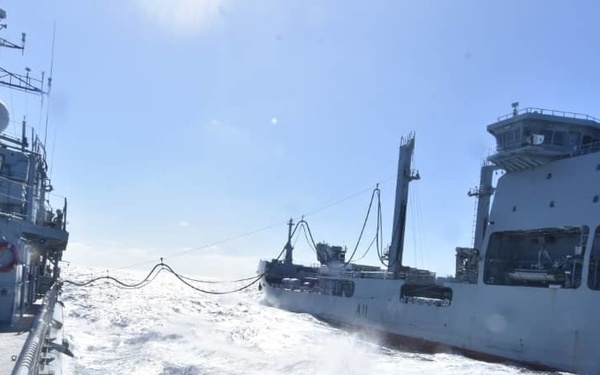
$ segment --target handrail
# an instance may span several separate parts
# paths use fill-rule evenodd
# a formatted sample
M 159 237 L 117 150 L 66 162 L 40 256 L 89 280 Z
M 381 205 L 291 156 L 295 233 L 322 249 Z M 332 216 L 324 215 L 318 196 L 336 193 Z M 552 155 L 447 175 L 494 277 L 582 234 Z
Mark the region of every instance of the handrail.
M 0 181 L 5 181 L 11 183 L 20 185 L 24 188 L 33 188 L 36 186 L 32 184 L 31 185 L 25 182 L 23 182 L 3 176 L 0 176 Z M 47 197 L 48 196 L 60 198 L 65 198 L 63 195 L 57 194 L 53 192 L 45 192 Z
M 39 370 L 41 352 L 47 335 L 50 328 L 55 306 L 58 296 L 59 285 L 55 281 L 51 288 L 45 295 L 42 303 L 41 310 L 34 322 L 33 327 L 26 340 L 22 350 L 13 368 L 12 375 L 30 375 L 37 374 Z
M 526 113 L 535 113 L 545 115 L 549 115 L 576 119 L 589 120 L 600 123 L 600 120 L 590 115 L 573 112 L 556 110 L 552 110 L 533 107 L 528 107 L 504 115 L 497 118 L 498 121 L 502 121 L 512 117 Z
M 502 146 L 503 147 L 498 146 L 490 148 L 489 151 L 488 157 L 504 151 L 512 151 L 524 148 L 524 147 L 533 148 L 543 148 L 550 151 L 554 151 L 556 155 L 562 155 L 571 157 L 586 154 L 592 153 L 600 151 L 600 141 L 596 142 L 581 145 L 576 145 L 573 149 L 569 150 L 563 146 L 551 145 L 541 144 L 543 145 L 526 145 Z

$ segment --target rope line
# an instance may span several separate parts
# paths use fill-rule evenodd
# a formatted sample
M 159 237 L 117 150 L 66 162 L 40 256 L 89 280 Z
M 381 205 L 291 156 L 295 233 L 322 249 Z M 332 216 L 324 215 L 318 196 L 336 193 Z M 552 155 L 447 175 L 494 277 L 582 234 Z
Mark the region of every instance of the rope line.
M 84 287 L 92 285 L 100 281 L 105 281 L 114 283 L 118 288 L 125 289 L 139 289 L 144 287 L 151 283 L 158 275 L 161 271 L 166 271 L 174 276 L 185 285 L 194 290 L 202 293 L 214 295 L 220 295 L 236 293 L 244 290 L 255 284 L 264 276 L 266 272 L 260 274 L 255 276 L 228 281 L 202 280 L 189 277 L 182 275 L 177 272 L 161 258 L 160 263 L 155 264 L 149 273 L 141 281 L 133 283 L 127 283 L 122 281 L 115 277 L 109 275 L 107 270 L 107 275 L 92 278 L 86 281 L 81 282 L 69 280 L 64 280 L 63 283 L 73 285 L 79 287 Z M 223 291 L 218 291 L 210 290 L 193 285 L 192 282 L 208 284 L 218 284 L 242 282 L 245 281 L 251 281 L 240 287 L 231 290 Z M 292 232 L 292 238 L 299 227 L 305 224 L 308 226 L 304 220 L 298 222 Z M 285 251 L 286 247 L 285 245 L 275 260 L 279 261 Z
M 116 287 L 123 289 L 140 289 L 151 283 L 162 271 L 166 271 L 174 276 L 185 285 L 192 289 L 203 293 L 216 295 L 229 294 L 238 292 L 248 288 L 260 280 L 264 274 L 262 274 L 248 278 L 237 280 L 231 282 L 247 281 L 251 280 L 251 282 L 236 289 L 224 291 L 216 291 L 210 290 L 193 285 L 191 282 L 212 283 L 219 283 L 216 281 L 212 281 L 198 280 L 184 276 L 175 271 L 172 267 L 165 263 L 161 262 L 156 264 L 151 270 L 145 278 L 138 282 L 132 283 L 127 283 L 122 281 L 115 277 L 108 275 L 93 278 L 84 282 L 80 282 L 69 280 L 64 280 L 63 283 L 81 287 L 92 286 L 98 282 L 102 281 L 106 281 L 114 283 Z M 223 281 L 222 283 L 227 283 L 227 281 Z
M 378 184 L 373 190 L 371 198 L 363 224 L 358 238 L 355 246 L 348 260 L 344 262 L 344 267 L 348 266 L 352 261 L 360 244 L 363 235 L 370 215 L 375 198 L 377 197 L 379 210 L 380 210 L 380 189 L 379 189 Z M 380 226 L 379 228 L 380 222 L 379 217 L 381 212 L 379 211 L 378 216 L 376 232 L 376 238 L 380 231 Z M 364 254 L 361 256 L 361 260 L 364 257 L 371 247 L 373 243 L 371 243 Z

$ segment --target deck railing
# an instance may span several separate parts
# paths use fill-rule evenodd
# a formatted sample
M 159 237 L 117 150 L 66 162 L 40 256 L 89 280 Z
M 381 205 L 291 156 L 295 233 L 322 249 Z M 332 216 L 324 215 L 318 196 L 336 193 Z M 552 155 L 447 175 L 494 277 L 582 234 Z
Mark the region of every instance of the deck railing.
M 528 107 L 504 115 L 497 118 L 498 122 L 515 116 L 527 113 L 539 113 L 537 114 L 556 116 L 575 119 L 588 120 L 600 123 L 600 120 L 590 115 L 573 112 L 554 110 L 545 109 L 533 107 Z
M 41 306 L 42 310 L 34 321 L 33 328 L 29 334 L 13 369 L 12 375 L 30 375 L 38 373 L 41 362 L 41 354 L 51 323 L 54 311 L 54 307 L 57 302 L 59 286 L 55 283 L 45 295 Z

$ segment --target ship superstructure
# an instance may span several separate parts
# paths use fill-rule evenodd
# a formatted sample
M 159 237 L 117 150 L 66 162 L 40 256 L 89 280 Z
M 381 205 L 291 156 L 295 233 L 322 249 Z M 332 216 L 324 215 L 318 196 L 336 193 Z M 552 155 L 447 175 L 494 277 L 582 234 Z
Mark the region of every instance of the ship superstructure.
M 61 354 L 70 354 L 67 342 L 63 336 L 60 273 L 60 262 L 68 240 L 68 234 L 66 230 L 67 206 L 66 198 L 60 198 L 58 207 L 52 207 L 50 202 L 56 202 L 49 176 L 45 143 L 33 129 L 29 129 L 25 119 L 20 123 L 20 135 L 9 135 L 5 131 L 12 121 L 6 105 L 0 103 L 0 193 L 0 339 L 2 350 L 0 357 L 0 372 L 18 374 L 61 374 Z M 0 66 L 0 86 L 20 91 L 25 95 L 37 95 L 42 101 L 48 94 L 52 78 L 45 79 L 42 72 L 41 78 L 34 78 L 29 69 L 23 74 L 14 73 Z M 0 46 L 23 52 L 25 43 L 25 33 L 19 45 L 0 38 Z M 0 9 L 0 20 L 6 19 L 6 12 Z
M 291 225 L 286 260 L 261 261 L 259 271 L 264 275 L 261 285 L 268 303 L 293 311 L 310 313 L 322 319 L 385 332 L 412 344 L 431 349 L 452 348 L 478 358 L 518 361 L 537 367 L 584 373 L 600 373 L 600 361 L 595 353 L 600 340 L 600 326 L 596 321 L 600 308 L 600 201 L 600 122 L 595 118 L 580 114 L 531 108 L 519 110 L 518 103 L 513 103 L 513 111 L 486 128 L 496 141 L 496 151 L 482 164 L 480 185 L 467 193 L 478 199 L 473 247 L 456 247 L 455 275 L 451 278 L 437 278 L 435 273 L 402 265 L 403 242 L 409 183 L 421 176 L 410 167 L 415 139 L 413 134 L 401 141 L 391 246 L 387 258 L 387 269 L 355 265 L 344 261 L 343 254 L 324 244 L 334 257 L 319 257 L 321 267 L 306 267 L 292 264 Z M 494 173 L 501 174 L 494 187 Z

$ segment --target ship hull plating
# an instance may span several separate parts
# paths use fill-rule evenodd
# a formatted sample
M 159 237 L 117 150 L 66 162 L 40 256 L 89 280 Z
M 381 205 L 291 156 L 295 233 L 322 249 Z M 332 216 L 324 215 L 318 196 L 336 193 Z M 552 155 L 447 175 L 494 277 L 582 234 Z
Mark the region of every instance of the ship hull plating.
M 404 280 L 352 279 L 355 284 L 355 294 L 351 297 L 335 296 L 270 286 L 263 282 L 266 303 L 295 312 L 309 313 L 321 319 L 417 340 L 430 348 L 435 348 L 435 344 L 455 348 L 468 355 L 489 360 L 507 359 L 539 368 L 547 368 L 584 373 L 599 373 L 595 343 L 600 334 L 600 326 L 595 322 L 596 318 L 592 312 L 600 310 L 600 301 L 595 301 L 589 290 L 550 288 L 522 288 L 516 287 L 447 283 L 453 290 L 453 298 L 450 304 L 441 304 L 423 299 L 400 299 L 400 290 Z

